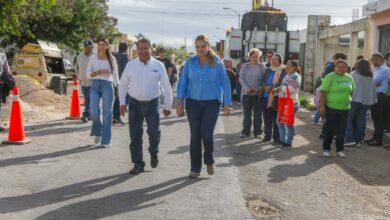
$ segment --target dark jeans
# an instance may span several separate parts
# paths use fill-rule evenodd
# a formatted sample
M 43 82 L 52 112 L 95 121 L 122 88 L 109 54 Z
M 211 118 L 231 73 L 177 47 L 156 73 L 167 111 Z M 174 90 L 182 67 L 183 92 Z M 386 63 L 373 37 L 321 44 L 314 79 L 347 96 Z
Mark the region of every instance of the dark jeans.
M 143 159 L 143 146 L 142 148 L 143 140 L 142 141 L 143 133 L 143 124 L 145 118 L 147 127 L 147 133 L 149 137 L 149 152 L 151 156 L 157 155 L 159 151 L 159 147 L 161 132 L 159 127 L 160 123 L 159 111 L 158 102 L 158 98 L 155 99 L 147 103 L 140 102 L 133 98 L 129 98 L 129 130 L 131 142 L 129 147 L 130 149 L 132 162 L 137 166 L 145 167 Z
M 191 99 L 186 99 L 186 111 L 189 123 L 191 136 L 190 143 L 191 172 L 195 172 L 199 173 L 201 171 L 202 163 L 202 143 L 204 148 L 204 162 L 206 165 L 210 165 L 214 164 L 213 154 L 214 142 L 213 136 L 218 117 L 220 110 L 220 102 L 216 100 L 199 101 Z
M 90 102 L 90 88 L 91 88 L 90 86 L 86 87 L 87 86 L 81 86 L 81 88 L 84 98 L 85 102 L 84 100 L 84 106 L 85 106 L 84 108 L 83 117 L 89 118 L 91 117 Z
M 248 136 L 250 136 L 251 127 L 252 123 L 252 112 L 253 114 L 253 124 L 254 134 L 255 138 L 258 135 L 262 134 L 261 126 L 262 124 L 262 115 L 260 109 L 260 100 L 258 95 L 256 96 L 252 96 L 244 95 L 242 101 L 244 114 L 243 121 L 243 129 L 241 133 L 242 134 Z
M 374 130 L 373 140 L 375 140 L 381 143 L 382 143 L 385 126 L 385 114 L 386 114 L 385 110 L 385 106 L 387 101 L 387 97 L 386 95 L 382 93 L 378 93 L 377 95 L 378 99 L 378 103 L 377 103 L 372 106 L 371 107 L 371 111 L 372 119 L 374 123 L 374 127 L 375 131 Z
M 336 152 L 343 151 L 344 146 L 344 142 L 346 131 L 347 122 L 348 114 L 348 110 L 338 110 L 327 107 L 326 110 L 326 120 L 324 126 L 324 130 L 323 149 L 326 150 L 330 150 L 331 145 L 333 140 L 333 136 L 336 134 Z
M 271 108 L 268 108 L 267 106 L 268 102 L 268 98 L 264 98 L 263 96 L 261 103 L 261 110 L 263 115 L 264 127 L 264 132 L 265 136 L 264 139 L 266 140 L 270 140 L 271 138 L 271 136 L 274 141 L 279 141 L 279 130 L 276 122 L 277 118 L 277 111 Z
M 118 119 L 119 121 L 120 117 L 120 103 L 118 93 L 118 87 L 114 87 L 114 91 L 115 97 L 113 107 L 113 117 L 114 119 Z
M 366 114 L 369 107 L 368 105 L 363 105 L 362 103 L 356 102 L 351 102 L 351 107 L 348 113 L 347 129 L 346 138 L 346 142 L 361 142 L 363 141 L 365 136 L 366 122 Z

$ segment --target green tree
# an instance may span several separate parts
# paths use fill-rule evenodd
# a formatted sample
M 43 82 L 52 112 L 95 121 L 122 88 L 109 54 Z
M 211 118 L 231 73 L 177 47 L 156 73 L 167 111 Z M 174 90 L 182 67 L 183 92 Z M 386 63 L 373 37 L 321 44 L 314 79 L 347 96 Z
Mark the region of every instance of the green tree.
M 120 34 L 116 27 L 117 23 L 117 19 L 108 15 L 108 7 L 107 0 L 0 0 L 0 41 L 2 45 L 15 45 L 20 47 L 29 42 L 34 42 L 38 39 L 53 41 L 76 50 L 79 49 L 79 45 L 84 39 L 89 38 L 96 40 L 103 37 L 107 38 L 111 41 L 116 35 Z

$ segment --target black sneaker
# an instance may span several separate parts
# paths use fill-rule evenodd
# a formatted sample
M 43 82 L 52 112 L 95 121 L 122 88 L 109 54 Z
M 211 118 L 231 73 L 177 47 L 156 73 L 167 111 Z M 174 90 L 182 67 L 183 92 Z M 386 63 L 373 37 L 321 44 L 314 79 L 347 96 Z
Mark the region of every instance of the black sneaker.
M 151 156 L 151 160 L 150 163 L 152 168 L 156 168 L 157 167 L 159 162 L 158 157 L 156 154 L 155 156 Z
M 264 142 L 270 142 L 272 140 L 269 138 L 265 138 L 261 141 Z
M 113 121 L 113 125 L 116 124 L 125 125 L 125 123 L 120 119 L 118 119 L 114 118 Z
M 277 139 L 275 142 L 274 140 L 272 144 L 276 146 L 280 146 L 284 144 L 279 141 Z
M 241 133 L 240 138 L 243 139 L 249 138 L 249 135 L 243 134 L 242 135 Z
M 88 122 L 88 118 L 83 116 L 81 119 L 82 122 L 87 123 Z
M 382 146 L 382 143 L 376 140 L 374 140 L 368 143 L 369 146 L 379 147 L 377 146 Z
M 290 144 L 284 143 L 283 146 L 285 148 L 291 148 L 293 146 Z
M 135 175 L 139 174 L 140 173 L 144 172 L 144 168 L 138 165 L 135 165 L 129 172 L 130 174 Z

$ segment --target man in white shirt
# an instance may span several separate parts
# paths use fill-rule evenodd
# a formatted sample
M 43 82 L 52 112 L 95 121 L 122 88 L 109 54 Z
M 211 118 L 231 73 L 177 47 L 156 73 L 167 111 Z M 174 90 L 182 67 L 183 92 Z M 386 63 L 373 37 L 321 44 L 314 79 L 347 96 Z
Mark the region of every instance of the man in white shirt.
M 85 102 L 84 101 L 85 107 L 81 120 L 86 123 L 87 121 L 91 119 L 90 104 L 90 92 L 91 80 L 87 75 L 87 69 L 91 58 L 93 54 L 95 54 L 93 51 L 93 41 L 88 39 L 84 41 L 84 53 L 78 55 L 76 59 L 75 66 L 75 73 L 81 85 L 81 87 Z
M 151 156 L 151 167 L 156 168 L 158 164 L 158 155 L 161 132 L 159 127 L 160 123 L 159 109 L 158 104 L 158 99 L 161 94 L 161 87 L 164 97 L 164 108 L 163 113 L 166 118 L 171 114 L 171 109 L 173 98 L 171 85 L 163 63 L 151 57 L 151 44 L 149 40 L 144 38 L 137 41 L 137 48 L 138 58 L 131 61 L 127 64 L 120 80 L 120 112 L 123 117 L 126 111 L 126 99 L 127 93 L 130 97 L 129 102 L 129 130 L 131 142 L 129 146 L 132 160 L 134 167 L 130 170 L 130 174 L 138 174 L 144 171 L 143 151 L 142 149 L 143 123 L 145 118 L 147 125 L 147 131 L 149 138 L 149 152 Z

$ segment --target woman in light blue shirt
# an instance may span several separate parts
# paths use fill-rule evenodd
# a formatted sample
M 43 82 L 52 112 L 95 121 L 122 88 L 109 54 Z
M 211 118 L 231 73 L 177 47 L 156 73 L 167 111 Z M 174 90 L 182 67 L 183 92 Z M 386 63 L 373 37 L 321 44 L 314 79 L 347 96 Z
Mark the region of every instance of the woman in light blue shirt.
M 180 117 L 184 116 L 183 100 L 185 100 L 185 107 L 189 123 L 191 136 L 190 145 L 191 169 L 189 178 L 196 178 L 200 175 L 202 164 L 202 142 L 204 149 L 204 162 L 207 166 L 207 171 L 211 176 L 214 172 L 214 164 L 213 153 L 214 141 L 213 136 L 220 109 L 221 104 L 224 104 L 224 115 L 230 115 L 231 100 L 230 85 L 226 70 L 221 60 L 215 54 L 210 45 L 209 39 L 205 35 L 201 35 L 196 38 L 195 44 L 197 55 L 188 59 L 184 67 L 178 83 L 177 108 L 177 115 Z

